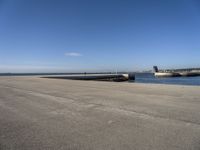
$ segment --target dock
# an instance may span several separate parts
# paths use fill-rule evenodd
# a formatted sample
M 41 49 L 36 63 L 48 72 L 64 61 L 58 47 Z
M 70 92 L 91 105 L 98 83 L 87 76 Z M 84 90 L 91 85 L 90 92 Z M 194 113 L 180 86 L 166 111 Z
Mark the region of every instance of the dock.
M 62 79 L 79 80 L 86 80 L 103 81 L 112 81 L 119 82 L 131 80 L 135 80 L 135 74 L 131 73 L 127 74 L 84 74 L 68 75 L 44 75 L 40 77 L 43 78 L 58 79 Z
M 143 84 L 123 82 L 107 82 L 76 80 L 64 80 L 35 77 L 17 77 L 11 76 L 9 77 L 0 77 L 0 149 L 3 150 L 64 150 L 128 150 L 199 150 L 200 130 L 200 117 L 199 113 L 200 107 L 200 86 L 182 86 L 170 85 L 148 84 Z

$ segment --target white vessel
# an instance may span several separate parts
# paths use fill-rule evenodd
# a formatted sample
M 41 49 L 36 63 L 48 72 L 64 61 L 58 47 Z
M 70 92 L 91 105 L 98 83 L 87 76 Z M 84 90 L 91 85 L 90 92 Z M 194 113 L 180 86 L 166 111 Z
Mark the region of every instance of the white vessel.
M 163 71 L 158 70 L 158 67 L 156 66 L 153 67 L 154 71 L 154 75 L 157 77 L 180 77 L 182 76 L 187 77 L 200 76 L 200 71 L 198 70 L 189 70 L 188 68 L 188 71 L 182 71 L 182 69 L 178 69 L 178 71 L 176 70 L 169 70 L 165 71 L 161 70 Z M 185 70 L 187 70 L 186 68 Z

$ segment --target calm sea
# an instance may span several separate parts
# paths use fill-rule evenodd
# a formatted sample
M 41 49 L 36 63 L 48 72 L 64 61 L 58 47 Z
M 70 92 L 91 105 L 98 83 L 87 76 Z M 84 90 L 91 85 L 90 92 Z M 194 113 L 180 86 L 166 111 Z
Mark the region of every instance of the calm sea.
M 184 85 L 195 85 L 200 86 L 200 76 L 198 77 L 178 77 L 162 78 L 157 78 L 151 73 L 138 73 L 136 74 L 136 78 L 135 82 L 138 83 L 152 83 L 163 84 L 167 84 Z
M 129 82 L 140 83 L 148 83 L 163 84 L 167 84 L 184 85 L 193 85 L 200 86 L 200 76 L 198 77 L 179 77 L 163 78 L 157 78 L 151 73 L 136 73 L 136 77 L 135 81 L 131 81 Z M 44 73 L 35 73 L 27 74 L 29 73 L 26 73 L 22 74 L 0 74 L 0 76 L 24 76 L 41 75 L 55 75 L 76 74 L 74 73 L 48 73 L 50 74 Z

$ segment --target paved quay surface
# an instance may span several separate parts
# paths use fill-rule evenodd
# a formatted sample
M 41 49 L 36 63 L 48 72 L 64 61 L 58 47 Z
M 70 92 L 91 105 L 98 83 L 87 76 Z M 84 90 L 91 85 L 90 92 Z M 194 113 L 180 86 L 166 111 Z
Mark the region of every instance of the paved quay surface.
M 200 87 L 188 86 L 160 85 L 128 83 L 122 83 L 90 81 L 81 81 L 54 79 L 47 79 L 35 77 L 0 77 L 0 150 L 200 150 Z

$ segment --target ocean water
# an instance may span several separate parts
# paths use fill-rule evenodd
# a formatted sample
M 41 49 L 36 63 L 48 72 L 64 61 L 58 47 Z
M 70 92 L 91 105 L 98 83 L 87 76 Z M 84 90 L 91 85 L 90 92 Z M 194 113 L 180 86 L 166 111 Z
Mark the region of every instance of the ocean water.
M 136 73 L 136 80 L 133 82 L 138 83 L 149 83 L 162 84 L 166 84 L 183 85 L 191 85 L 200 86 L 200 76 L 196 77 L 174 77 L 162 78 L 158 78 L 153 75 L 155 74 L 149 73 Z

